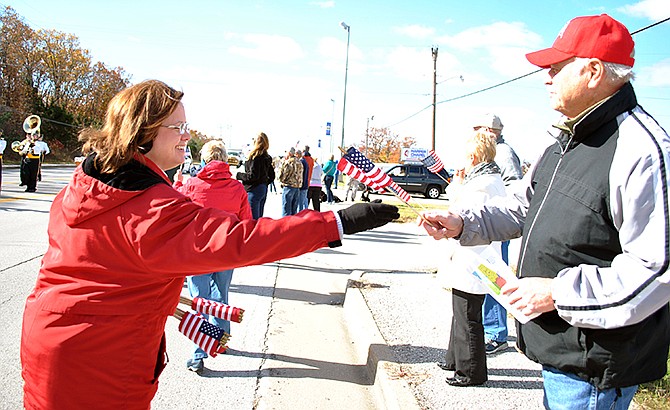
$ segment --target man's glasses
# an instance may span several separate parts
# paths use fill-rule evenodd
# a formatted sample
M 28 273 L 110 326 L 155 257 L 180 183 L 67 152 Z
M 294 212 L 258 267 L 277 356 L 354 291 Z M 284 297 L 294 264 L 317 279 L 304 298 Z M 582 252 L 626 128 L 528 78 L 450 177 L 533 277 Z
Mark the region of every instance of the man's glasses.
M 178 130 L 179 134 L 182 135 L 188 133 L 189 133 L 189 126 L 187 122 L 183 122 L 178 125 L 160 125 L 163 127 L 171 129 Z

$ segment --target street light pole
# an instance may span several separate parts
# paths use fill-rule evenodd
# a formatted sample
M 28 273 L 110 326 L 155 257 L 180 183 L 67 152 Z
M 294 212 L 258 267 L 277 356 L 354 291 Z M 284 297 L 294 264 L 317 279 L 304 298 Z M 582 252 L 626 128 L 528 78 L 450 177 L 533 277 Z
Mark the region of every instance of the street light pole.
M 436 128 L 436 97 L 437 75 L 436 67 L 438 52 L 438 48 L 436 47 L 431 48 L 434 65 L 433 70 L 434 77 L 433 78 L 433 101 L 432 106 L 433 104 L 432 127 L 432 142 L 431 149 L 435 152 Z
M 333 139 L 332 126 L 334 118 L 334 116 L 335 100 L 331 98 L 330 100 L 331 102 L 331 119 L 330 117 L 331 125 L 330 135 L 329 148 L 329 154 L 333 154 Z
M 343 102 L 342 125 L 341 147 L 345 148 L 344 144 L 345 128 L 346 99 L 347 91 L 348 67 L 349 54 L 350 34 L 350 26 L 344 22 L 339 23 L 347 32 L 347 44 L 346 53 L 345 74 L 344 91 Z

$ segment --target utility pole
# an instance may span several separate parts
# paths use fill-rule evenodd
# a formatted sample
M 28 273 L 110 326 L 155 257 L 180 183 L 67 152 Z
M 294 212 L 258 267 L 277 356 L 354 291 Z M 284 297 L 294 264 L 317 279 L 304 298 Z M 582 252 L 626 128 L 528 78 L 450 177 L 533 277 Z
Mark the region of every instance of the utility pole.
M 434 66 L 433 69 L 433 101 L 432 106 L 433 104 L 432 129 L 432 142 L 431 149 L 435 152 L 436 128 L 436 97 L 437 75 L 437 70 L 436 70 L 438 51 L 438 47 L 436 46 L 431 48 Z
M 369 159 L 368 147 L 369 129 L 369 124 L 370 120 L 374 120 L 374 115 L 371 115 L 373 116 L 367 118 L 366 132 L 365 147 L 365 154 Z

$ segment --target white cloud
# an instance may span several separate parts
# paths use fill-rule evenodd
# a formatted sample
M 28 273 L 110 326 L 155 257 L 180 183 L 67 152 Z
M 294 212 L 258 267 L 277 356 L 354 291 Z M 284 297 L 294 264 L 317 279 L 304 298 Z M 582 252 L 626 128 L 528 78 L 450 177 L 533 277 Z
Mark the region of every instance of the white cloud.
M 406 25 L 408 26 L 396 27 L 393 30 L 397 33 L 407 36 L 411 38 L 421 39 L 429 37 L 435 34 L 435 29 L 433 28 L 420 25 Z
M 656 87 L 666 87 L 670 86 L 670 58 L 668 58 L 648 67 L 643 67 L 637 70 L 635 83 L 643 86 Z
M 425 48 L 396 47 L 385 58 L 385 63 L 388 71 L 403 79 L 416 82 L 428 82 L 430 78 L 432 83 L 433 70 L 433 63 L 431 49 Z M 442 75 L 461 75 L 457 72 L 459 64 L 457 59 L 450 53 L 438 50 L 438 72 Z
M 319 7 L 324 9 L 331 8 L 335 7 L 335 1 L 325 1 L 321 2 L 311 2 L 308 4 Z
M 443 36 L 439 38 L 440 43 L 456 48 L 467 50 L 482 48 L 488 49 L 501 46 L 527 47 L 532 48 L 536 47 L 542 43 L 542 38 L 537 34 L 527 29 L 524 23 L 516 22 L 509 23 L 505 22 L 497 22 L 490 25 L 474 27 L 463 31 L 453 36 Z
M 646 18 L 653 21 L 667 18 L 670 14 L 670 1 L 666 0 L 642 0 L 638 2 L 618 8 L 617 11 L 633 16 Z
M 484 52 L 484 57 L 481 58 L 482 63 L 489 65 L 495 71 L 506 76 L 523 74 L 533 70 L 533 66 L 525 60 L 525 53 L 539 48 L 543 42 L 541 36 L 527 29 L 523 23 L 515 22 L 510 23 L 504 22 L 497 22 L 490 25 L 474 27 L 463 31 L 453 36 L 443 36 L 438 39 L 440 43 L 459 50 L 473 53 Z
M 245 42 L 253 45 L 249 47 L 237 46 L 231 46 L 228 50 L 230 53 L 240 55 L 252 59 L 277 63 L 285 63 L 297 60 L 303 57 L 304 54 L 299 44 L 292 38 L 276 35 L 252 34 L 248 34 L 241 37 Z

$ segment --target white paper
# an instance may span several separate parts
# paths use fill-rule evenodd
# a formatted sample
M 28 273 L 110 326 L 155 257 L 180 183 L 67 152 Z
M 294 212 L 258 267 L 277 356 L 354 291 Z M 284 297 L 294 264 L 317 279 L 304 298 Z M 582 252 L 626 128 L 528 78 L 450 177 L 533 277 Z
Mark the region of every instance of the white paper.
M 497 253 L 490 247 L 484 248 L 478 252 L 466 247 L 461 246 L 456 249 L 453 260 L 470 274 L 475 276 L 484 286 L 487 292 L 499 302 L 510 313 L 521 323 L 526 323 L 541 314 L 535 313 L 529 316 L 524 314 L 520 311 L 510 305 L 508 296 L 501 293 L 500 290 L 506 283 L 515 284 L 519 280 L 512 271 Z

